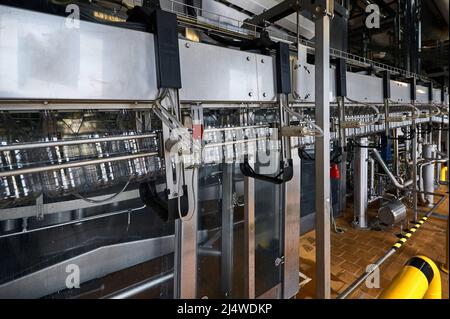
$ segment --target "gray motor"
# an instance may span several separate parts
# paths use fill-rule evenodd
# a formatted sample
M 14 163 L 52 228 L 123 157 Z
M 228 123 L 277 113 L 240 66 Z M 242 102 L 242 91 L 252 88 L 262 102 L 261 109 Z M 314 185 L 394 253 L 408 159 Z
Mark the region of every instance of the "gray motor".
M 378 210 L 378 218 L 383 224 L 390 225 L 396 224 L 406 219 L 407 217 L 407 210 L 405 205 L 398 199 L 394 199 L 389 202 Z

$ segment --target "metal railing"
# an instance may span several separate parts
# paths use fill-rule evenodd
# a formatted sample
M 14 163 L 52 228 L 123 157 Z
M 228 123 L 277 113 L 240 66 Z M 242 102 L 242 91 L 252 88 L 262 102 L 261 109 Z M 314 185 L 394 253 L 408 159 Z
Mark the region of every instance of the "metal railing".
M 176 0 L 169 0 L 169 8 L 163 8 L 168 11 L 177 14 L 178 17 L 187 19 L 190 21 L 182 20 L 195 26 L 199 23 L 204 28 L 214 31 L 221 31 L 228 34 L 232 33 L 243 36 L 256 38 L 264 28 L 247 22 L 215 13 L 198 7 L 185 4 Z M 399 68 L 336 49 L 330 47 L 330 56 L 337 58 L 342 58 L 346 60 L 348 64 L 364 67 L 371 67 L 375 69 L 388 71 L 393 74 L 402 76 L 406 78 L 410 78 L 414 77 L 423 81 L 430 81 L 430 79 L 424 76 Z M 297 38 L 281 31 L 273 30 L 268 30 L 269 34 L 273 39 L 282 40 L 293 44 L 297 42 Z M 316 42 L 304 39 L 300 39 L 300 44 L 304 45 L 313 53 Z M 196 11 L 197 17 L 186 13 L 188 8 Z

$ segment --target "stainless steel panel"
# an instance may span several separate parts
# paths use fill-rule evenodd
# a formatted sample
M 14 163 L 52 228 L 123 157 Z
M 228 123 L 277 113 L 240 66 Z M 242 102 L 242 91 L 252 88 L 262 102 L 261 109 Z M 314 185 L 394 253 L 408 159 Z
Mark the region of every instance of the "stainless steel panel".
M 104 202 L 102 202 L 112 196 L 109 194 L 103 195 L 90 198 L 95 201 L 100 201 L 97 203 L 91 203 L 84 200 L 78 199 L 58 202 L 43 204 L 41 214 L 43 216 L 79 209 L 94 207 L 127 200 L 134 199 L 139 197 L 139 190 L 132 190 L 130 191 L 126 191 L 112 199 Z M 23 206 L 19 207 L 7 208 L 1 210 L 0 221 L 14 219 L 33 217 L 37 215 L 37 206 Z
M 397 81 L 391 81 L 391 100 L 395 102 L 410 102 L 410 84 L 405 83 Z
M 198 203 L 198 169 L 186 169 L 185 176 L 189 194 L 188 198 L 189 208 L 188 215 L 182 220 L 178 218 L 175 222 L 175 257 L 174 292 L 175 298 L 186 299 L 195 299 L 197 291 L 197 237 L 198 217 L 197 213 Z
M 417 97 L 416 102 L 421 103 L 428 103 L 429 101 L 428 95 L 429 89 L 430 88 L 418 85 L 416 87 L 416 93 Z
M 0 286 L 0 298 L 21 298 L 29 299 L 42 297 L 60 290 L 66 289 L 66 279 L 68 275 L 66 271 L 66 267 L 71 264 L 77 265 L 80 270 L 80 282 L 82 283 L 96 278 L 100 278 L 106 275 L 173 252 L 174 242 L 174 236 L 166 236 L 133 242 L 123 243 L 99 248 L 38 271 L 4 284 Z
M 248 177 L 244 177 L 244 198 L 245 202 L 244 215 L 245 224 L 244 228 L 245 236 L 245 285 L 246 293 L 245 297 L 249 299 L 255 299 L 255 227 L 255 179 Z
M 369 227 L 368 222 L 368 176 L 368 148 L 364 148 L 368 146 L 368 138 L 362 138 L 357 141 L 364 147 L 356 148 L 355 152 L 354 171 L 354 187 L 353 191 L 354 201 L 354 210 L 355 222 L 354 227 L 362 229 L 366 229 Z
M 0 6 L 0 75 L 0 99 L 33 99 L 122 100 L 132 101 L 141 100 L 154 100 L 157 94 L 155 64 L 155 57 L 152 34 L 86 22 L 80 22 L 80 28 L 66 28 L 65 18 L 26 10 Z
M 256 55 L 257 59 L 257 66 L 258 88 L 258 99 L 261 101 L 267 101 L 276 102 L 276 87 L 275 74 L 274 58 L 266 56 Z
M 347 72 L 347 87 L 348 97 L 354 100 L 363 102 L 376 103 L 383 103 L 382 94 L 382 79 L 378 77 L 359 74 L 355 73 Z M 336 83 L 334 77 L 332 83 Z
M 298 150 L 294 148 L 291 152 L 293 163 L 294 175 L 291 181 L 287 182 L 285 185 L 285 201 L 284 234 L 284 253 L 285 259 L 284 266 L 283 289 L 283 298 L 287 299 L 293 297 L 298 293 L 299 287 L 299 245 L 300 223 L 300 205 L 301 171 L 300 159 L 298 154 Z
M 244 52 L 236 50 L 182 40 L 180 43 L 180 56 L 182 68 L 182 81 L 183 87 L 180 91 L 180 100 L 185 101 L 239 101 L 244 102 L 271 101 L 273 96 L 262 97 L 263 93 L 261 91 L 261 99 L 258 88 L 257 61 L 266 60 L 270 63 L 271 57 Z M 268 74 L 262 73 L 268 83 L 267 87 L 273 87 L 274 75 L 273 70 Z M 260 68 L 264 73 L 269 69 L 268 68 Z
M 295 86 L 295 90 L 302 100 L 309 102 L 315 102 L 315 65 L 310 64 L 306 63 L 300 63 L 299 67 L 293 71 L 296 78 Z M 335 69 L 330 69 L 329 75 L 330 79 L 329 96 L 332 102 L 336 100 L 335 78 Z

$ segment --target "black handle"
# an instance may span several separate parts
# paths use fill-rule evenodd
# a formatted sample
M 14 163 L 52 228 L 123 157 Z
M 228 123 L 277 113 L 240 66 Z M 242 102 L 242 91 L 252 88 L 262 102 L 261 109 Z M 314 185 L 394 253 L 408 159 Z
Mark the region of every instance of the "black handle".
M 250 165 L 246 158 L 243 163 L 240 164 L 240 169 L 243 175 L 245 176 L 275 184 L 281 184 L 290 181 L 293 177 L 293 164 L 292 159 L 287 159 L 288 166 L 284 167 L 284 162 L 279 163 L 282 168 L 280 172 L 275 176 L 269 176 L 256 173 Z
M 155 181 L 149 181 L 151 182 L 141 183 L 139 187 L 140 198 L 146 206 L 155 212 L 163 221 L 174 220 L 179 218 L 178 207 L 178 198 L 168 199 L 167 191 L 165 194 L 165 199 L 161 198 L 156 190 L 156 185 Z M 189 210 L 188 198 L 187 196 L 188 192 L 186 184 L 182 186 L 183 194 L 180 199 L 180 210 L 182 217 L 186 216 Z

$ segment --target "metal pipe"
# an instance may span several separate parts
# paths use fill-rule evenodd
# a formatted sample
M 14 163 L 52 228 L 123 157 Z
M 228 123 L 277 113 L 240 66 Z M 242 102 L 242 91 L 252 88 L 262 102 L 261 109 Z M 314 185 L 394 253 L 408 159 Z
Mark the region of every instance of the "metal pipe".
M 424 195 L 424 192 L 421 192 L 422 188 L 425 191 L 429 192 L 433 192 L 434 189 L 427 189 L 429 190 L 424 189 L 422 181 L 423 181 L 422 175 L 423 176 L 424 175 L 423 172 L 423 168 L 430 165 L 437 163 L 444 163 L 448 160 L 446 158 L 444 159 L 434 159 L 428 160 L 419 164 L 418 167 L 420 185 L 419 192 L 421 200 L 421 201 L 425 203 L 427 200 Z M 434 201 L 429 201 L 427 202 L 432 203 Z
M 385 134 L 388 139 L 390 134 L 389 116 L 389 99 L 387 98 L 384 99 L 385 117 Z
M 437 148 L 436 153 L 438 158 L 445 157 L 446 157 L 446 154 L 442 155 L 442 133 L 443 125 L 441 124 L 440 123 L 437 132 Z M 435 180 L 436 184 L 439 184 L 440 178 L 441 167 L 442 167 L 441 163 L 437 163 L 435 172 Z
M 332 2 L 325 2 L 327 7 L 322 9 L 322 17 L 319 13 L 315 22 L 316 38 L 315 61 L 315 95 L 316 99 L 315 116 L 316 124 L 323 130 L 323 136 L 315 138 L 315 178 L 316 182 L 315 186 L 316 236 L 316 297 L 319 299 L 329 299 L 331 294 L 331 277 L 330 279 L 331 267 L 330 236 L 330 217 L 331 209 L 330 180 L 329 172 L 330 168 L 330 61 L 330 14 L 332 14 L 330 6 Z
M 256 125 L 252 126 L 240 126 L 234 127 L 216 128 L 208 128 L 204 129 L 204 132 L 217 132 L 235 130 L 253 129 L 264 128 L 270 128 L 270 126 L 266 125 Z
M 7 145 L 0 146 L 0 152 L 20 150 L 28 150 L 30 149 L 63 146 L 76 145 L 97 143 L 115 141 L 131 140 L 157 137 L 157 134 L 153 133 L 152 134 L 134 135 L 120 136 L 116 136 L 97 138 L 70 140 L 53 141 L 32 143 L 15 144 Z
M 449 236 L 450 222 L 450 218 L 448 218 L 447 220 L 447 224 L 446 241 L 446 258 L 445 263 L 441 265 L 441 270 L 448 274 L 449 272 L 449 248 L 450 250 L 449 243 Z
M 377 269 L 399 249 L 415 232 L 408 232 L 409 236 L 402 237 L 406 240 L 398 242 L 373 264 L 373 266 L 364 273 L 343 292 L 337 296 L 337 299 L 345 299 L 357 288 Z M 445 200 L 446 196 L 442 194 L 433 193 L 433 195 L 441 197 L 439 201 L 428 211 L 424 218 L 421 219 L 425 222 L 431 215 Z M 423 225 L 419 223 L 413 226 L 416 230 Z
M 109 296 L 105 297 L 105 299 L 125 299 L 130 298 L 148 290 L 157 287 L 170 280 L 174 278 L 174 273 L 172 272 L 167 274 L 160 276 L 156 278 L 151 278 L 121 290 Z
M 413 135 L 412 148 L 413 171 L 412 178 L 413 189 L 412 193 L 413 199 L 413 222 L 417 221 L 418 216 L 418 212 L 417 183 L 417 143 L 418 135 L 416 121 L 417 120 L 413 119 L 412 124 Z
M 7 171 L 0 172 L 0 177 L 8 177 L 20 175 L 31 174 L 46 172 L 56 170 L 92 165 L 96 165 L 104 163 L 109 163 L 145 157 L 157 156 L 158 154 L 156 151 L 151 153 L 144 153 L 129 155 L 113 157 L 102 158 L 91 160 L 71 162 L 62 164 L 58 164 L 41 167 L 34 167 L 30 168 L 18 169 Z
M 434 191 L 434 175 L 435 171 L 433 166 L 431 166 L 435 163 L 432 161 L 432 163 L 430 163 L 424 167 L 421 167 L 422 171 L 422 174 L 423 190 L 430 193 Z M 431 160 L 433 158 L 433 154 L 435 151 L 435 145 L 427 144 L 423 146 L 422 150 L 423 158 Z M 426 195 L 426 200 L 429 204 L 433 203 L 433 199 L 432 195 L 428 195 L 427 197 Z
M 371 149 L 371 153 L 374 159 L 379 163 L 383 170 L 387 175 L 394 185 L 397 188 L 401 190 L 406 190 L 409 186 L 413 184 L 413 180 L 409 180 L 402 184 L 399 182 L 389 169 L 388 167 L 382 158 L 379 152 L 375 149 Z
M 372 198 L 375 193 L 375 162 L 373 158 L 369 158 L 370 171 L 369 188 L 369 194 Z
M 355 218 L 353 226 L 357 228 L 364 229 L 368 229 L 367 207 L 368 209 L 368 150 L 367 146 L 369 145 L 368 138 L 361 138 L 358 142 L 362 147 L 357 148 L 356 151 L 354 163 L 354 214 Z

